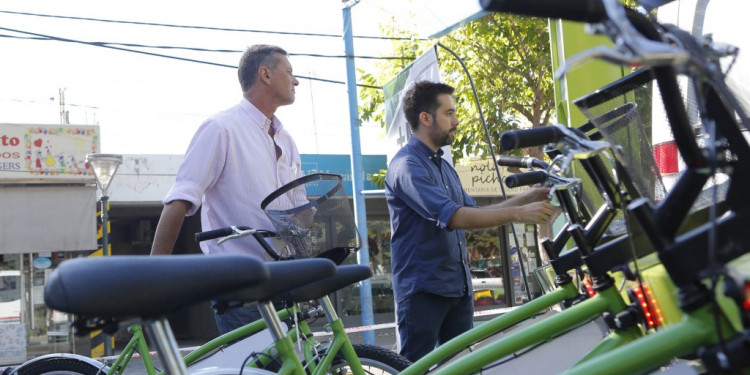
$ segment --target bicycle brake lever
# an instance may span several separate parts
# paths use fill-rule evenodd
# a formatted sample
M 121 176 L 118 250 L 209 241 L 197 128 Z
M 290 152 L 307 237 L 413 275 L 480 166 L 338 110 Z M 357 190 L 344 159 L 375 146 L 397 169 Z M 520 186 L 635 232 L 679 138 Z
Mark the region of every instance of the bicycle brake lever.
M 621 64 L 632 60 L 631 56 L 627 56 L 620 51 L 611 47 L 601 46 L 597 46 L 583 51 L 565 60 L 559 67 L 555 73 L 555 79 L 562 79 L 564 75 L 571 71 L 573 68 L 578 66 L 591 59 L 596 58 L 617 64 Z
M 238 234 L 233 234 L 222 238 L 217 241 L 217 245 L 220 245 L 230 240 L 239 238 Z
M 599 154 L 605 151 L 611 147 L 609 143 L 605 141 L 591 141 L 587 144 L 585 149 L 577 150 L 571 150 L 572 155 L 574 159 L 587 159 Z
M 579 53 L 566 60 L 558 69 L 555 73 L 555 79 L 560 79 L 574 68 L 593 58 L 620 65 L 635 64 L 644 64 L 649 66 L 678 65 L 688 61 L 688 54 L 676 48 L 662 49 L 658 50 L 651 47 L 651 45 L 638 41 L 639 46 L 635 49 L 641 50 L 638 52 L 634 52 L 603 46 L 597 46 Z M 663 45 L 660 42 L 653 45 Z M 650 51 L 643 51 L 650 48 Z
M 217 241 L 217 245 L 220 245 L 227 241 L 240 238 L 245 237 L 249 235 L 252 235 L 257 232 L 257 229 L 240 230 L 240 229 L 234 226 L 232 226 L 232 228 L 235 233 L 228 236 L 222 238 Z
M 609 20 L 597 25 L 588 25 L 590 33 L 603 33 L 616 43 L 617 48 L 598 46 L 581 52 L 568 59 L 560 66 L 555 74 L 555 79 L 560 79 L 573 68 L 592 58 L 598 58 L 605 61 L 621 65 L 632 64 L 642 64 L 652 66 L 675 65 L 683 64 L 689 60 L 689 56 L 687 52 L 666 43 L 646 39 L 634 28 L 628 19 L 623 7 L 615 0 L 602 0 Z

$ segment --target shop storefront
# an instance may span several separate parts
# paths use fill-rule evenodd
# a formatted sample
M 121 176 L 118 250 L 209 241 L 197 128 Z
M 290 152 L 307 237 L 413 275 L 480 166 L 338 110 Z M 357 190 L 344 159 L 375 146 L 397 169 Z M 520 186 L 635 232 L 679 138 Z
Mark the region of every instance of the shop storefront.
M 0 124 L 0 201 L 3 207 L 0 211 L 0 332 L 0 364 L 17 363 L 31 357 L 56 351 L 71 351 L 73 344 L 69 330 L 69 316 L 46 309 L 43 296 L 44 286 L 52 270 L 63 260 L 76 256 L 85 256 L 96 248 L 96 187 L 85 163 L 85 155 L 99 150 L 99 126 Z
M 72 352 L 91 355 L 91 344 L 88 337 L 78 338 L 70 334 L 68 315 L 46 309 L 43 300 L 43 289 L 50 272 L 63 260 L 80 256 L 88 256 L 96 247 L 96 188 L 92 177 L 88 176 L 78 183 L 34 184 L 3 180 L 0 190 L 9 212 L 37 211 L 52 218 L 33 218 L 14 228 L 25 235 L 6 236 L 0 257 L 0 274 L 2 281 L 0 292 L 0 330 L 4 339 L 0 345 L 0 363 L 19 363 L 25 359 L 52 352 Z M 161 200 L 171 186 L 183 157 L 172 155 L 124 155 L 122 163 L 109 188 L 110 243 L 112 255 L 149 255 L 154 232 L 161 213 Z M 520 304 L 526 300 L 526 285 L 520 276 L 520 261 L 524 262 L 526 272 L 530 273 L 539 263 L 534 226 L 516 226 L 519 247 L 511 231 L 501 228 L 467 232 L 477 311 L 490 310 Z M 381 195 L 367 195 L 366 202 L 369 256 L 374 275 L 371 280 L 374 320 L 375 324 L 392 327 L 395 320 L 390 257 L 390 222 L 385 198 Z M 212 312 L 207 303 L 189 307 L 170 316 L 170 322 L 178 341 L 195 343 L 215 337 L 216 331 Z M 482 206 L 499 202 L 501 194 L 495 178 L 491 177 L 486 161 L 473 161 L 465 165 L 456 165 L 465 187 Z M 302 155 L 304 173 L 326 172 L 342 175 L 348 195 L 352 195 L 349 157 L 345 155 Z M 347 328 L 362 325 L 359 285 L 354 285 L 337 292 L 332 299 Z M 186 220 L 176 246 L 176 254 L 201 253 L 193 239 L 193 234 L 200 230 L 199 214 Z M 364 168 L 367 175 L 366 190 L 378 189 L 369 183 L 369 174 L 377 172 L 386 165 L 385 155 L 364 156 Z M 79 233 L 85 225 L 86 244 L 71 245 L 61 231 Z M 45 245 L 37 244 L 21 247 L 18 243 L 37 238 L 58 239 Z M 117 348 L 130 338 L 122 329 L 114 337 Z M 521 248 L 506 260 L 507 248 Z M 533 293 L 536 287 L 531 277 L 529 287 Z M 71 220 L 72 215 L 87 216 L 80 219 Z M 393 335 L 393 328 L 386 328 L 387 335 Z M 346 262 L 357 262 L 356 256 Z M 519 192 L 508 191 L 509 196 Z

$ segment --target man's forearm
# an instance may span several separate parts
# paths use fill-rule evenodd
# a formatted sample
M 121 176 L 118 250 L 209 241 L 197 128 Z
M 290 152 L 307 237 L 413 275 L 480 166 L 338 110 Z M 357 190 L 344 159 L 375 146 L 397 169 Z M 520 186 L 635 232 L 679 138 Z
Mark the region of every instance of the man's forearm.
M 508 224 L 512 222 L 518 222 L 539 224 L 547 222 L 556 211 L 556 207 L 547 202 L 537 201 L 524 205 L 504 206 L 502 207 L 497 205 L 486 208 L 464 207 L 459 208 L 453 215 L 448 223 L 448 227 L 452 229 L 480 229 L 498 226 Z
M 155 233 L 151 251 L 151 255 L 168 255 L 172 253 L 175 244 L 183 223 L 185 215 L 191 206 L 190 202 L 178 200 L 165 204 Z
M 510 206 L 505 207 L 498 205 L 494 205 L 489 207 L 484 208 L 466 207 L 462 207 L 457 210 L 451 218 L 448 227 L 452 229 L 480 229 L 508 224 L 518 220 L 516 207 Z

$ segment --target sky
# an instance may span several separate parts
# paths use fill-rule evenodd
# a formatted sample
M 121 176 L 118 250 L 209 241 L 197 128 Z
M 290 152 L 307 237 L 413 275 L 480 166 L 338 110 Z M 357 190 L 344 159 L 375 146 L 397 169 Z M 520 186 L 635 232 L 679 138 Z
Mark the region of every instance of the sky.
M 210 115 L 236 104 L 242 99 L 235 68 L 244 49 L 251 44 L 277 44 L 292 54 L 344 55 L 342 2 L 335 0 L 210 1 L 160 0 L 111 1 L 107 0 L 3 0 L 0 4 L 0 123 L 60 124 L 61 90 L 64 90 L 64 106 L 71 124 L 99 124 L 101 136 L 101 152 L 119 154 L 183 154 L 198 126 Z M 295 139 L 301 153 L 348 154 L 351 150 L 347 85 L 301 79 L 293 105 L 280 108 L 276 113 Z M 405 9 L 404 0 L 363 0 L 352 7 L 353 35 L 380 36 L 379 25 L 393 18 L 426 34 L 440 29 L 441 16 L 456 13 L 444 8 L 456 3 L 449 0 L 413 0 L 410 4 L 421 16 L 413 17 L 415 10 Z M 296 75 L 346 82 L 345 59 L 290 55 Z M 32 39 L 50 37 L 82 41 L 227 50 L 236 52 L 213 52 L 116 46 L 122 48 L 203 61 L 230 67 L 178 60 L 78 43 Z M 181 28 L 83 20 L 69 17 L 220 28 L 337 35 L 333 37 L 288 35 Z M 360 130 L 363 154 L 383 154 L 384 131 L 376 124 L 365 124 Z M 391 42 L 386 40 L 354 38 L 355 55 L 364 56 L 390 55 Z M 373 69 L 374 59 L 355 59 L 358 68 Z M 68 17 L 44 17 L 19 13 Z M 479 8 L 473 1 L 468 8 Z

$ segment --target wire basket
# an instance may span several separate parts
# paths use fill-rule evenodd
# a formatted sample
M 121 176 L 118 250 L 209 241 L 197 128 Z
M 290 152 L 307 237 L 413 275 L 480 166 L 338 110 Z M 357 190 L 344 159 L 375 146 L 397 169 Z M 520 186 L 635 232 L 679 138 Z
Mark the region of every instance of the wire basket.
M 574 102 L 607 141 L 614 146 L 614 156 L 625 173 L 620 175 L 634 197 L 647 197 L 654 201 L 659 201 L 665 196 L 666 190 L 659 171 L 654 160 L 651 134 L 651 97 L 653 76 L 650 70 L 642 70 L 628 76 Z
M 661 101 L 661 93 L 654 84 L 655 74 L 649 69 L 641 69 L 592 93 L 574 101 L 574 103 L 609 142 L 616 146 L 614 154 L 622 170 L 619 175 L 633 197 L 641 196 L 649 198 L 654 202 L 662 200 L 681 173 L 678 167 L 664 168 L 664 160 L 678 160 L 679 164 L 683 163 L 676 147 L 661 147 L 673 143 L 668 120 Z M 689 83 L 687 76 L 678 77 L 681 97 L 699 143 L 702 143 L 700 121 L 695 91 Z M 726 195 L 726 176 L 718 175 L 716 180 L 707 182 L 703 193 L 693 203 L 691 211 L 696 211 L 714 203 L 709 187 L 714 186 L 718 188 L 718 200 L 723 201 Z M 658 127 L 661 139 L 655 142 L 651 132 L 654 127 Z M 663 166 L 661 172 L 657 165 Z
M 261 207 L 272 222 L 279 237 L 284 240 L 282 244 L 276 244 L 275 250 L 282 259 L 292 259 L 322 257 L 330 259 L 340 265 L 348 256 L 360 249 L 361 243 L 351 207 L 343 185 L 341 176 L 333 174 L 317 173 L 302 177 L 283 186 L 272 193 L 262 201 Z

